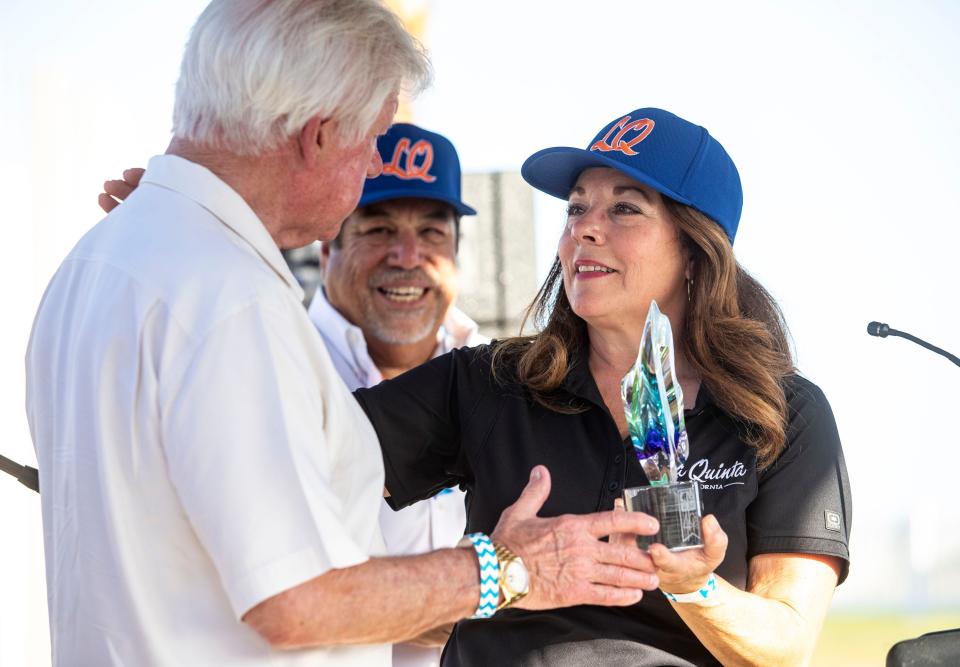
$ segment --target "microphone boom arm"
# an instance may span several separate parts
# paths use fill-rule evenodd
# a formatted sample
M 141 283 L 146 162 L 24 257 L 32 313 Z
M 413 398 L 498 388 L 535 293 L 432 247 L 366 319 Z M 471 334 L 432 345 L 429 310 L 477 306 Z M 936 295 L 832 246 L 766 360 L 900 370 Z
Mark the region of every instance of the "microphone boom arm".
M 912 335 L 908 333 L 889 328 L 889 335 L 898 336 L 911 341 L 931 351 L 943 356 L 958 366 L 960 366 L 960 358 L 942 349 Z

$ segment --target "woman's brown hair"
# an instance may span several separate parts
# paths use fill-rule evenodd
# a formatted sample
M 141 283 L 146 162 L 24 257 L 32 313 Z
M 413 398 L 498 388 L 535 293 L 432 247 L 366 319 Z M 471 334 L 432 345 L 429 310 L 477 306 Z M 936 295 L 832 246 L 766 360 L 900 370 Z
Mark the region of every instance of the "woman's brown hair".
M 785 446 L 787 408 L 782 379 L 795 371 L 781 310 L 768 292 L 737 263 L 724 230 L 702 213 L 664 197 L 665 205 L 691 257 L 693 268 L 691 291 L 683 331 L 676 341 L 712 396 L 717 406 L 741 425 L 744 439 L 754 450 L 761 470 L 775 461 Z M 584 409 L 558 391 L 579 352 L 586 349 L 588 342 L 586 323 L 573 312 L 564 290 L 560 264 L 558 258 L 524 317 L 524 323 L 531 318 L 542 329 L 538 334 L 505 339 L 496 344 L 492 361 L 495 377 L 509 376 L 528 388 L 534 401 L 556 412 L 571 413 Z

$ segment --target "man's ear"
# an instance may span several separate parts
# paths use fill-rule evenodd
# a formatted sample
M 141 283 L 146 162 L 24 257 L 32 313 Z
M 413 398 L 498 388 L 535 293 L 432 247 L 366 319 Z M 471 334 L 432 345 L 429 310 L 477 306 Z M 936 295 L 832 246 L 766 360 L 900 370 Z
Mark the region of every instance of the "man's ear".
M 300 133 L 298 144 L 300 155 L 307 168 L 315 168 L 320 161 L 323 153 L 333 142 L 333 124 L 330 119 L 324 119 L 316 114 L 305 124 Z
M 319 257 L 319 268 L 322 276 L 325 272 L 326 267 L 331 251 L 331 241 L 323 241 L 320 246 Z

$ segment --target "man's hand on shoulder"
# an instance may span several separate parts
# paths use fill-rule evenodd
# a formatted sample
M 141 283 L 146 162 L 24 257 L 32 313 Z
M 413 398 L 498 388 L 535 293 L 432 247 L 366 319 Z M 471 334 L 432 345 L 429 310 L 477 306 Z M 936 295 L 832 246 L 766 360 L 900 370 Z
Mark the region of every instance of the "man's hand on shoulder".
M 582 515 L 565 515 L 543 519 L 537 516 L 550 493 L 551 483 L 548 470 L 542 465 L 532 469 L 530 481 L 516 502 L 504 511 L 491 537 L 497 544 L 502 544 L 521 557 L 530 575 L 529 594 L 515 605 L 527 609 L 544 609 L 584 604 L 626 606 L 639 602 L 645 590 L 654 590 L 658 585 L 655 566 L 647 553 L 637 547 L 633 540 L 600 541 L 601 537 L 625 534 L 656 534 L 657 520 L 638 512 L 611 511 Z
M 143 168 L 131 168 L 124 171 L 122 180 L 109 180 L 104 183 L 104 191 L 98 197 L 98 204 L 105 212 L 109 213 L 132 193 L 138 186 L 145 171 Z

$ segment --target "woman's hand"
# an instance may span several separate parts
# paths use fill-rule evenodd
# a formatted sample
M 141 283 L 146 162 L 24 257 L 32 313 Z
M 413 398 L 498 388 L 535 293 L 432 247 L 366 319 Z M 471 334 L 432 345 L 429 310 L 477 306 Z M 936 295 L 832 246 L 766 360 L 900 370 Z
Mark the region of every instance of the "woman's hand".
M 713 515 L 708 515 L 701 520 L 701 532 L 704 544 L 703 548 L 691 549 L 674 553 L 661 544 L 651 545 L 648 552 L 656 567 L 661 590 L 674 594 L 683 594 L 696 591 L 705 586 L 710 575 L 724 559 L 728 542 L 728 538 Z

